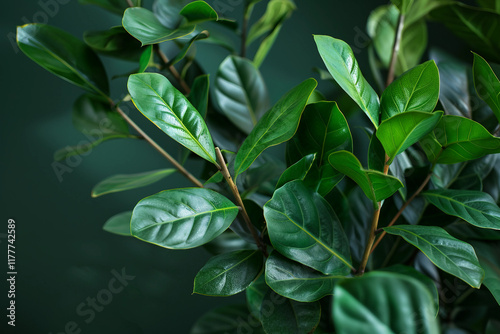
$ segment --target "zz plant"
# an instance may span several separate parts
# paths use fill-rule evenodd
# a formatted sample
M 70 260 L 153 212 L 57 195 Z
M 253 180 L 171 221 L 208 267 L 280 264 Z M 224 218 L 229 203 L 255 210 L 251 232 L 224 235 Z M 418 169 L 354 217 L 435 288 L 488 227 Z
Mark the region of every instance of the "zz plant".
M 319 70 L 322 77 L 343 89 L 336 102 L 330 101 L 317 90 L 317 81 L 311 78 L 297 84 L 272 105 L 259 68 L 296 5 L 290 0 L 270 0 L 262 17 L 253 21 L 250 15 L 260 0 L 246 0 L 242 25 L 218 15 L 218 8 L 203 1 L 156 0 L 152 11 L 142 7 L 141 1 L 80 0 L 123 15 L 122 26 L 84 33 L 84 42 L 59 29 L 39 23 L 18 27 L 17 37 L 20 50 L 44 68 L 87 91 L 75 102 L 73 115 L 75 128 L 87 134 L 97 130 L 101 138 L 92 144 L 57 151 L 56 160 L 84 153 L 104 141 L 117 138 L 143 138 L 172 164 L 172 168 L 131 175 L 115 175 L 99 183 L 92 192 L 93 197 L 150 185 L 178 172 L 194 184 L 191 188 L 169 189 L 143 199 L 132 209 L 108 219 L 103 228 L 110 232 L 133 237 L 167 249 L 185 249 L 203 246 L 215 254 L 194 278 L 194 293 L 212 296 L 231 296 L 245 291 L 248 304 L 219 308 L 196 321 L 191 333 L 500 333 L 499 311 L 500 295 L 500 173 L 499 152 L 500 82 L 489 63 L 500 62 L 500 1 L 477 1 L 477 6 L 443 0 L 401 0 L 376 8 L 368 19 L 367 32 L 371 39 L 367 49 L 375 86 L 366 80 L 348 43 L 322 34 L 313 37 L 327 71 Z M 433 48 L 427 61 L 420 62 L 427 48 L 427 20 L 440 21 L 475 51 L 464 56 L 468 63 Z M 128 76 L 128 95 L 119 101 L 110 96 L 108 77 L 98 54 L 135 62 L 138 68 Z M 183 148 L 179 160 L 165 151 L 120 108 L 128 102 Z M 228 53 L 211 82 L 195 57 L 197 43 L 208 43 L 228 49 Z M 366 139 L 352 137 L 353 116 L 360 110 L 366 115 L 367 150 L 358 147 Z M 188 157 L 205 161 L 204 173 L 198 178 L 183 166 Z M 228 37 L 231 33 L 242 37 L 239 57 Z M 247 46 L 260 41 L 253 59 L 246 58 Z M 285 149 L 285 158 L 265 150 L 277 145 Z M 165 48 L 174 55 L 167 59 Z

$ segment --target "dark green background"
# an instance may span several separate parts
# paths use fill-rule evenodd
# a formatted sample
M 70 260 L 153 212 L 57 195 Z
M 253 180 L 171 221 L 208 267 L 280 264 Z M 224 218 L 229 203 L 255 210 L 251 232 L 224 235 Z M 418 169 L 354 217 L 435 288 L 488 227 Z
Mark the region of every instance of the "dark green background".
M 191 295 L 193 278 L 209 257 L 205 250 L 170 251 L 129 238 L 119 237 L 102 231 L 102 224 L 113 214 L 132 209 L 141 198 L 167 188 L 190 185 L 179 176 L 173 176 L 158 184 L 138 190 L 91 199 L 91 187 L 104 178 L 114 174 L 139 172 L 167 167 L 165 160 L 144 142 L 131 140 L 111 141 L 93 150 L 91 154 L 73 162 L 76 166 L 59 181 L 52 168 L 54 151 L 69 144 L 76 144 L 85 138 L 71 126 L 71 104 L 83 92 L 45 71 L 13 47 L 11 37 L 17 25 L 43 18 L 43 9 L 37 1 L 18 0 L 4 3 L 1 16 L 1 87 L 2 103 L 1 160 L 2 218 L 0 230 L 0 253 L 2 272 L 6 273 L 6 231 L 8 218 L 15 218 L 17 226 L 16 254 L 18 271 L 16 293 L 17 316 L 15 330 L 6 326 L 5 309 L 7 305 L 5 279 L 1 288 L 1 329 L 7 328 L 7 333 L 61 333 L 68 322 L 75 321 L 84 333 L 186 333 L 197 318 L 214 306 L 244 301 L 244 294 L 224 299 Z M 312 39 L 312 34 L 327 34 L 344 40 L 360 50 L 357 54 L 365 74 L 369 73 L 363 34 L 366 20 L 371 10 L 387 1 L 364 1 L 296 0 L 298 10 L 285 25 L 278 42 L 261 69 L 274 101 L 291 88 L 310 76 L 318 77 L 311 68 L 323 66 Z M 96 7 L 80 5 L 73 0 L 60 6 L 54 16 L 48 15 L 48 23 L 80 36 L 86 30 L 104 29 L 120 23 L 119 18 Z M 89 325 L 76 312 L 77 306 L 89 297 L 95 298 L 99 291 L 106 288 L 112 276 L 111 270 L 122 270 L 136 278 L 101 311 Z M 226 55 L 222 49 L 199 47 L 200 61 L 211 74 Z M 177 148 L 156 128 L 143 119 L 136 110 L 129 109 L 130 115 L 167 149 L 175 153 Z M 133 65 L 105 58 L 109 76 L 125 72 Z M 121 97 L 125 90 L 125 80 L 114 80 L 112 84 L 115 99 Z M 241 17 L 240 5 L 225 16 Z M 334 88 L 323 83 L 321 87 L 325 92 Z

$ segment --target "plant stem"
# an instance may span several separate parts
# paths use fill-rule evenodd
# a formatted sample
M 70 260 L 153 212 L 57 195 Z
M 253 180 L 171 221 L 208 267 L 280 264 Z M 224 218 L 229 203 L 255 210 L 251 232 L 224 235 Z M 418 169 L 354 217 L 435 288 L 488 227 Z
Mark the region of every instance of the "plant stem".
M 390 85 L 393 81 L 395 76 L 395 69 L 397 62 L 398 57 L 397 57 L 400 47 L 401 40 L 404 26 L 404 15 L 400 14 L 399 17 L 398 21 L 398 25 L 396 34 L 392 53 L 391 58 L 388 74 L 386 83 L 386 87 Z
M 179 83 L 185 94 L 190 94 L 191 90 L 187 83 L 185 81 L 181 76 L 177 70 L 173 65 L 169 65 L 171 66 L 168 66 L 168 69 Z M 164 64 L 164 67 L 168 65 L 169 61 L 168 57 L 163 53 L 158 45 L 154 45 L 154 49 Z
M 162 148 L 150 137 L 131 119 L 125 113 L 119 106 L 116 106 L 116 111 L 124 118 L 126 122 L 140 134 L 143 138 L 145 140 L 171 163 L 179 172 L 194 184 L 198 187 L 203 188 L 203 184 L 197 179 L 179 163 L 169 154 Z M 115 102 L 110 101 L 113 107 Z
M 375 238 L 375 232 L 377 229 L 379 219 L 380 215 L 381 206 L 379 201 L 378 205 L 378 209 L 374 212 L 374 215 L 372 221 L 370 233 L 365 248 L 362 260 L 359 268 L 357 272 L 357 275 L 363 275 L 365 271 L 371 252 L 370 251 L 374 242 Z
M 230 187 L 233 194 L 236 200 L 237 205 L 241 207 L 240 213 L 242 214 L 244 220 L 254 239 L 256 244 L 262 252 L 266 257 L 268 256 L 266 246 L 257 233 L 256 229 L 253 225 L 244 205 L 238 189 L 232 178 L 228 169 L 227 168 L 226 163 L 220 149 L 217 147 L 215 147 L 216 153 L 220 166 L 220 170 L 226 181 Z
M 431 171 L 423 182 L 413 195 L 412 195 L 410 199 L 407 200 L 401 208 L 388 225 L 387 227 L 389 227 L 395 224 L 395 223 L 409 204 L 421 193 L 430 180 L 432 175 L 432 169 Z M 387 233 L 384 230 L 373 246 L 371 250 L 372 254 L 375 249 L 380 243 L 383 238 Z

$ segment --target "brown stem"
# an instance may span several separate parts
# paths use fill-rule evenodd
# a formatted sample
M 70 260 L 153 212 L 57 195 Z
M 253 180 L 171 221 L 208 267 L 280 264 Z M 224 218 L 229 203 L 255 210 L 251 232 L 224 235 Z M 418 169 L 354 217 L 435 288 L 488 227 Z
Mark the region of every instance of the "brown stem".
M 378 208 L 374 213 L 373 219 L 372 221 L 371 228 L 368 240 L 366 244 L 363 257 L 359 268 L 357 272 L 357 275 L 363 275 L 365 271 L 371 252 L 370 251 L 374 242 L 375 238 L 375 232 L 377 229 L 379 219 L 380 215 L 381 206 L 379 202 L 378 204 Z
M 265 245 L 257 233 L 256 229 L 253 225 L 244 205 L 238 189 L 232 178 L 228 169 L 227 168 L 226 163 L 220 149 L 217 147 L 215 147 L 216 153 L 220 166 L 220 170 L 226 181 L 230 187 L 233 194 L 236 200 L 238 206 L 241 207 L 240 213 L 242 214 L 244 220 L 254 239 L 256 244 L 262 252 L 266 257 L 268 256 L 266 247 Z
M 140 134 L 143 138 L 145 140 L 171 163 L 179 172 L 194 184 L 198 187 L 203 188 L 203 184 L 197 179 L 170 155 L 162 148 L 150 137 L 131 119 L 126 114 L 120 107 L 116 106 L 116 111 L 124 118 L 126 122 Z M 113 106 L 115 104 L 111 101 L 110 101 Z
M 397 57 L 400 47 L 404 25 L 404 15 L 400 14 L 399 17 L 397 30 L 393 47 L 389 69 L 386 83 L 386 87 L 390 85 L 393 82 L 395 74 L 395 69 L 397 62 Z
M 423 182 L 413 195 L 407 200 L 401 208 L 388 225 L 387 227 L 393 226 L 398 219 L 406 208 L 423 190 L 430 180 L 432 175 L 432 171 L 431 171 Z M 371 250 L 372 254 L 375 249 L 378 245 L 379 245 L 381 241 L 387 233 L 384 230 L 373 246 Z
M 185 81 L 181 76 L 177 70 L 173 65 L 168 66 L 168 69 L 179 83 L 181 87 L 184 91 L 186 95 L 190 94 L 191 90 L 187 83 Z M 158 45 L 155 45 L 155 50 L 161 59 L 164 64 L 164 66 L 168 65 L 169 61 L 168 57 L 162 52 Z

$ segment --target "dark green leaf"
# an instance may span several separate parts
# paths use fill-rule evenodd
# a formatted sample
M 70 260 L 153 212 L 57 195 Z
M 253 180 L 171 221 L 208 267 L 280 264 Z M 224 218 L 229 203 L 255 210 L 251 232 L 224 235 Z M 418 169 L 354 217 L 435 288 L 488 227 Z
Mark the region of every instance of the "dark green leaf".
M 439 96 L 439 73 L 435 62 L 431 60 L 420 65 L 406 72 L 392 83 L 383 93 L 381 99 L 381 116 L 383 121 L 395 115 L 409 111 L 432 112 L 436 106 Z
M 270 289 L 267 285 L 265 281 L 265 277 L 262 273 L 259 278 L 252 283 L 246 290 L 246 294 L 247 304 L 251 314 L 256 318 L 260 320 L 260 309 L 265 296 Z
M 316 79 L 308 79 L 288 92 L 262 117 L 240 148 L 235 159 L 235 177 L 247 170 L 259 155 L 266 149 L 270 147 L 284 142 L 290 139 L 296 132 L 301 116 L 309 98 L 317 85 Z
M 177 171 L 174 169 L 162 169 L 143 173 L 122 175 L 116 175 L 108 178 L 102 181 L 93 188 L 92 193 L 92 197 L 98 197 L 106 194 L 139 188 L 155 183 L 172 174 Z
M 441 7 L 431 12 L 431 18 L 442 22 L 451 31 L 456 35 L 464 40 L 474 51 L 479 53 L 494 61 L 500 61 L 500 41 L 498 37 L 500 34 L 500 14 L 492 11 L 466 5 L 455 1 L 453 4 Z
M 150 64 L 152 60 L 153 56 L 153 47 L 154 46 L 150 45 L 146 47 L 141 55 L 139 62 L 139 69 L 136 73 L 142 73 L 146 71 Z
M 128 82 L 128 90 L 135 105 L 139 111 L 168 135 L 179 143 L 213 164 L 217 165 L 215 151 L 211 136 L 203 119 L 196 109 L 192 106 L 188 99 L 173 86 L 163 75 L 155 73 L 143 73 L 130 76 Z
M 296 8 L 295 4 L 290 0 L 271 0 L 268 4 L 266 11 L 262 17 L 251 27 L 248 33 L 247 41 L 247 45 L 249 45 L 254 41 L 260 37 L 267 34 L 272 34 L 274 29 L 275 31 L 279 25 L 287 19 Z
M 227 230 L 216 238 L 203 246 L 208 252 L 214 255 L 218 255 L 244 249 L 246 250 L 257 249 L 257 247 L 254 242 L 254 240 L 251 241 L 254 243 L 250 243 L 243 239 L 235 233 L 229 230 Z
M 447 214 L 458 217 L 477 227 L 500 230 L 500 209 L 491 196 L 480 191 L 456 190 L 448 189 L 450 190 L 432 190 L 423 193 L 423 196 L 431 203 Z
M 267 295 L 265 296 L 261 306 L 261 319 L 262 325 L 266 333 L 278 333 L 297 334 L 312 333 L 319 324 L 321 313 L 321 307 L 319 302 L 309 303 L 303 303 L 284 298 L 278 295 L 272 291 L 268 291 Z
M 191 93 L 187 97 L 188 99 L 204 119 L 206 116 L 208 108 L 209 90 L 210 81 L 209 80 L 209 75 L 202 75 L 197 77 L 193 83 L 191 87 Z
M 439 111 L 432 113 L 417 111 L 408 111 L 394 116 L 383 121 L 376 133 L 376 135 L 384 147 L 386 153 L 390 158 L 387 162 L 389 165 L 397 155 L 405 151 L 407 148 L 416 143 L 432 131 L 435 127 L 443 115 L 443 111 Z
M 154 13 L 144 8 L 137 8 L 130 8 L 125 11 L 122 22 L 123 27 L 127 30 L 128 33 L 140 41 L 143 45 L 156 44 L 183 37 L 190 34 L 194 31 L 195 26 L 188 26 L 177 29 L 170 29 L 163 26 Z
M 333 293 L 334 283 L 343 277 L 341 276 L 328 276 L 324 275 L 319 272 L 286 258 L 274 250 L 266 261 L 266 271 L 265 275 L 267 284 L 277 293 L 288 298 L 301 302 L 313 302 Z
M 343 41 L 327 36 L 316 35 L 314 37 L 320 54 L 326 66 L 330 73 L 336 81 L 349 96 L 354 100 L 370 119 L 376 128 L 379 126 L 379 107 L 380 109 L 379 99 L 376 93 L 363 76 L 350 46 Z
M 222 254 L 211 258 L 195 277 L 193 293 L 211 296 L 230 296 L 245 290 L 258 275 L 263 265 L 261 250 L 241 250 Z
M 189 0 L 155 0 L 153 4 L 153 11 L 156 16 L 163 26 L 172 29 L 178 28 L 183 18 L 180 14 L 180 12 L 185 5 L 191 1 Z
M 499 13 L 500 13 L 500 0 L 477 0 L 478 4 L 482 7 L 484 8 L 493 10 Z
M 259 322 L 251 316 L 246 306 L 244 305 L 231 305 L 215 309 L 207 313 L 196 321 L 189 334 L 238 334 L 242 333 L 265 334 Z
M 217 13 L 209 4 L 204 1 L 194 1 L 189 3 L 180 11 L 180 15 L 184 16 L 186 22 L 182 25 L 196 25 L 208 21 L 217 21 L 219 18 Z
M 229 56 L 220 65 L 215 81 L 215 97 L 222 112 L 239 128 L 246 133 L 250 133 L 259 120 L 269 107 L 269 97 L 265 83 L 259 71 L 252 62 L 244 58 L 233 56 Z
M 83 37 L 85 42 L 96 51 L 105 55 L 119 58 L 130 61 L 138 61 L 143 51 L 141 48 L 141 43 L 134 38 L 121 26 L 117 26 L 103 31 L 93 31 L 85 32 Z
M 399 225 L 395 226 L 383 228 L 387 233 L 402 236 L 405 240 L 419 249 L 439 268 L 461 279 L 470 285 L 475 288 L 479 288 L 484 277 L 484 272 L 479 263 L 474 250 L 471 245 L 453 237 L 442 228 L 433 226 L 405 225 Z
M 488 289 L 496 300 L 500 306 L 500 261 L 499 242 L 493 242 L 489 243 L 481 242 L 474 242 L 473 245 L 477 252 L 480 263 L 485 272 L 484 284 Z
M 476 159 L 489 154 L 500 153 L 500 139 L 493 136 L 480 124 L 472 120 L 460 116 L 444 115 L 441 119 L 434 131 L 421 140 L 421 145 L 430 161 L 445 164 L 451 164 Z
M 400 180 L 392 176 L 386 175 L 381 172 L 373 170 L 369 170 L 364 169 L 359 161 L 352 153 L 345 151 L 340 151 L 330 154 L 329 159 L 330 164 L 336 169 L 350 178 L 360 186 L 367 197 L 374 202 L 378 202 L 389 197 L 403 185 Z
M 296 163 L 291 166 L 281 175 L 279 180 L 276 186 L 276 190 L 281 187 L 288 182 L 295 180 L 304 180 L 312 166 L 315 160 L 316 154 L 310 154 L 305 156 L 300 160 Z
M 371 272 L 360 277 L 352 279 L 346 279 L 338 283 L 334 288 L 333 314 L 337 334 L 362 334 L 385 333 L 389 334 L 398 333 L 417 333 L 436 334 L 440 333 L 432 296 L 426 287 L 416 279 L 401 274 L 384 272 Z
M 186 188 L 164 191 L 141 200 L 134 209 L 131 224 L 131 231 L 132 235 L 144 241 L 167 248 L 176 249 L 186 249 L 200 246 L 212 240 L 224 232 L 232 223 L 239 211 L 233 203 L 223 196 L 211 190 L 200 188 Z
M 123 14 L 124 10 L 128 8 L 130 4 L 128 0 L 79 0 L 79 3 L 87 5 L 89 4 L 98 6 L 111 12 L 121 16 Z M 131 0 L 132 4 L 135 6 L 139 6 L 141 0 Z
M 392 3 L 397 6 L 400 11 L 402 15 L 406 15 L 411 7 L 414 1 L 412 0 L 391 0 Z
M 209 37 L 209 32 L 205 30 L 197 34 L 188 41 L 174 58 L 172 58 L 168 64 L 168 66 L 171 66 L 176 64 L 184 58 L 191 47 L 194 43 L 196 41 L 205 39 Z
M 474 54 L 473 75 L 475 88 L 478 96 L 488 104 L 493 111 L 500 123 L 500 82 L 496 75 L 486 60 L 479 55 L 475 53 Z
M 318 194 L 307 188 L 302 181 L 293 181 L 286 184 L 275 192 L 272 199 L 264 206 L 264 215 L 266 219 L 270 240 L 277 251 L 291 259 L 327 274 L 338 275 L 346 275 L 351 267 L 349 245 L 342 227 L 335 213 L 329 204 Z
M 102 230 L 115 234 L 125 236 L 131 236 L 130 227 L 130 222 L 132 214 L 132 211 L 128 211 L 116 215 L 108 219 L 104 225 Z
M 102 63 L 94 51 L 83 42 L 62 30 L 43 24 L 28 24 L 17 28 L 17 42 L 19 47 L 28 57 L 47 70 L 63 79 L 84 89 L 89 91 L 106 97 L 109 93 L 109 86 L 107 76 Z
M 264 61 L 272 47 L 275 41 L 281 30 L 282 26 L 280 23 L 274 30 L 273 30 L 271 34 L 264 39 L 260 45 L 254 57 L 253 62 L 256 67 L 259 68 Z

